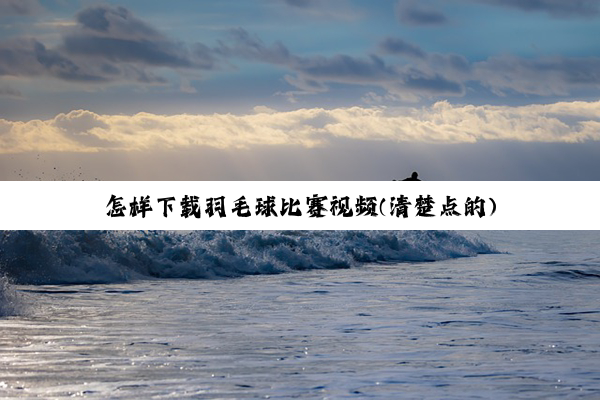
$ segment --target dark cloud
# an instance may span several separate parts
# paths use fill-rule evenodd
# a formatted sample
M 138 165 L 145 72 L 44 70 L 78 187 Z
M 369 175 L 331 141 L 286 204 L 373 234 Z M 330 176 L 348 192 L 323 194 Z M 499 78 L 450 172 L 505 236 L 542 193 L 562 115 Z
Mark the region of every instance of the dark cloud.
M 164 39 L 163 35 L 150 25 L 137 18 L 127 9 L 123 7 L 114 7 L 102 5 L 89 7 L 80 11 L 76 15 L 76 19 L 82 28 L 99 33 L 117 37 L 133 39 L 135 38 L 142 39 Z
M 207 70 L 215 68 L 216 60 L 212 51 L 202 44 L 197 44 L 194 50 L 190 50 L 185 44 L 173 41 L 145 22 L 137 18 L 128 10 L 122 7 L 96 6 L 84 9 L 75 16 L 79 25 L 65 36 L 63 46 L 66 52 L 70 54 L 90 58 L 96 58 L 115 63 L 132 63 L 154 67 L 186 68 Z
M 72 36 L 65 37 L 64 44 L 66 51 L 70 54 L 88 57 L 97 57 L 112 62 L 138 63 L 150 66 L 158 66 L 178 68 L 191 68 L 196 65 L 191 58 L 189 52 L 181 46 L 175 45 L 169 43 L 153 42 L 145 40 L 137 41 L 116 38 L 93 36 L 72 35 Z M 202 65 L 212 66 L 212 63 L 206 63 Z
M 416 45 L 397 38 L 386 38 L 379 45 L 380 51 L 389 54 L 409 56 L 413 63 L 405 67 L 405 76 L 401 86 L 404 90 L 426 92 L 429 87 L 432 93 L 460 95 L 464 93 L 464 85 L 470 82 L 475 82 L 489 88 L 497 95 L 504 96 L 507 90 L 523 94 L 544 96 L 555 95 L 568 95 L 574 91 L 600 87 L 600 58 L 596 57 L 579 58 L 559 57 L 550 57 L 531 59 L 507 55 L 491 57 L 483 61 L 471 63 L 463 56 L 455 54 L 428 53 Z
M 428 56 L 419 46 L 407 42 L 401 39 L 388 37 L 383 40 L 380 44 L 380 49 L 383 53 L 387 54 L 405 56 L 413 58 L 424 59 Z
M 435 71 L 439 74 L 442 73 L 449 76 L 461 77 L 470 72 L 471 66 L 468 60 L 463 56 L 455 54 L 450 54 L 428 53 L 415 44 L 411 43 L 399 38 L 388 37 L 381 41 L 379 45 L 380 52 L 387 54 L 401 56 L 405 56 L 412 59 L 414 63 L 423 68 Z
M 473 0 L 481 3 L 516 8 L 524 11 L 533 12 L 546 12 L 555 17 L 568 17 L 577 16 L 590 17 L 597 16 L 600 11 L 600 0 Z
M 429 94 L 433 96 L 438 96 L 443 94 L 448 95 L 464 95 L 464 86 L 460 83 L 448 79 L 439 74 L 431 76 L 424 75 L 420 72 L 416 74 L 407 76 L 407 77 L 403 83 L 403 87 L 411 91 L 423 94 Z
M 0 0 L 0 17 L 4 16 L 15 15 L 31 15 L 35 14 L 39 12 L 43 9 L 40 4 L 37 0 Z
M 474 2 L 517 9 L 528 12 L 545 12 L 555 17 L 593 17 L 600 14 L 600 0 L 462 0 L 465 1 Z M 444 13 L 431 6 L 424 4 L 415 0 L 398 0 L 396 10 L 396 14 L 399 21 L 405 24 L 416 26 L 429 25 L 440 25 L 448 22 L 447 18 Z M 313 8 L 325 2 L 319 4 L 314 0 L 281 0 L 286 4 L 292 7 L 300 9 L 306 9 Z
M 442 12 L 430 7 L 422 5 L 411 0 L 401 1 L 397 4 L 396 11 L 397 17 L 401 23 L 416 26 L 432 26 L 445 24 L 448 21 L 446 17 Z
M 241 28 L 232 32 L 232 43 L 222 44 L 221 52 L 228 57 L 240 57 L 252 60 L 286 67 L 297 73 L 296 77 L 287 76 L 286 81 L 302 91 L 310 93 L 322 92 L 327 89 L 327 83 L 339 83 L 381 87 L 402 97 L 409 96 L 412 100 L 417 96 L 456 95 L 465 92 L 462 84 L 435 71 L 430 68 L 426 68 L 421 70 L 388 64 L 381 58 L 375 55 L 371 55 L 364 57 L 358 57 L 341 54 L 328 57 L 322 56 L 314 56 L 304 57 L 295 55 L 282 44 L 278 42 L 269 46 L 256 36 L 250 34 Z M 405 47 L 417 51 L 418 47 L 405 42 Z M 422 57 L 427 57 L 426 53 L 422 51 Z M 392 38 L 389 42 L 396 42 Z
M 277 42 L 268 47 L 257 35 L 252 35 L 242 28 L 238 28 L 230 31 L 230 40 L 225 44 L 221 43 L 219 50 L 220 54 L 227 57 L 241 57 L 253 60 L 279 65 L 289 65 L 296 62 L 298 58 L 291 55 L 290 51 L 281 43 Z
M 50 49 L 40 42 L 34 39 L 17 38 L 0 42 L 0 76 L 35 77 L 39 76 L 56 78 L 64 81 L 95 84 L 122 80 L 147 84 L 164 84 L 167 80 L 135 65 L 123 64 L 119 65 L 100 60 L 93 61 L 80 57 L 75 57 L 59 49 Z
M 512 90 L 519 93 L 541 95 L 568 95 L 573 89 L 600 88 L 600 58 L 595 57 L 581 58 L 552 57 L 537 59 L 528 59 L 512 56 L 498 56 L 474 64 L 474 78 L 500 95 L 503 95 L 505 90 Z
M 165 67 L 185 72 L 205 71 L 217 68 L 218 62 L 218 52 L 201 43 L 190 46 L 170 39 L 152 26 L 137 18 L 128 10 L 122 7 L 94 6 L 83 9 L 76 14 L 77 26 L 64 32 L 61 44 L 53 48 L 49 48 L 34 38 L 13 38 L 0 42 L 0 76 L 45 76 L 72 82 L 99 83 L 123 81 L 144 84 L 164 84 L 168 81 L 154 72 L 154 67 Z
M 86 82 L 103 82 L 107 80 L 104 77 L 77 63 L 60 52 L 52 49 L 47 49 L 45 45 L 34 39 L 11 39 L 6 41 L 0 42 L 0 76 L 49 76 L 69 81 Z
M 292 94 L 320 93 L 328 90 L 332 84 L 361 85 L 375 90 L 381 88 L 394 97 L 413 101 L 423 97 L 458 96 L 465 94 L 465 86 L 473 82 L 488 88 L 498 95 L 503 95 L 505 91 L 539 95 L 566 95 L 576 89 L 600 88 L 600 58 L 573 58 L 561 57 L 530 59 L 509 56 L 493 57 L 473 64 L 459 54 L 430 53 L 417 45 L 399 38 L 387 37 L 380 42 L 376 53 L 360 56 L 341 54 L 325 56 L 295 54 L 281 42 L 265 43 L 261 38 L 242 29 L 235 29 L 214 48 L 201 43 L 189 44 L 176 41 L 146 22 L 138 18 L 125 8 L 102 5 L 88 7 L 75 14 L 76 26 L 64 30 L 59 45 L 51 48 L 32 38 L 14 38 L 0 41 L 0 76 L 35 77 L 50 77 L 71 82 L 92 83 L 131 82 L 147 85 L 168 83 L 166 79 L 158 74 L 159 68 L 168 68 L 180 75 L 183 81 L 200 72 L 214 70 L 237 58 L 279 66 L 290 72 L 283 79 L 296 89 Z M 564 14 L 586 9 L 592 13 L 600 0 L 593 2 L 581 0 L 570 2 L 566 5 L 550 0 L 527 0 L 519 3 L 521 8 L 531 10 L 562 10 Z M 406 14 L 407 10 L 428 11 L 420 16 L 439 13 L 410 1 L 398 3 L 398 12 Z M 496 0 L 468 0 L 513 7 L 516 2 Z M 0 95 L 20 96 L 18 91 L 12 93 L 0 87 Z M 436 18 L 421 18 L 420 24 L 433 23 Z M 309 6 L 308 2 L 298 1 L 294 6 L 298 7 Z M 384 58 L 382 54 L 400 56 L 404 59 Z M 0 6 L 6 6 L 12 2 L 3 1 Z
M 325 57 L 319 56 L 299 59 L 296 65 L 294 65 L 296 70 L 314 79 L 353 83 L 374 83 L 399 79 L 398 73 L 393 67 L 386 65 L 382 59 L 374 55 L 372 55 L 367 58 L 359 58 L 346 55 L 336 55 L 331 57 Z

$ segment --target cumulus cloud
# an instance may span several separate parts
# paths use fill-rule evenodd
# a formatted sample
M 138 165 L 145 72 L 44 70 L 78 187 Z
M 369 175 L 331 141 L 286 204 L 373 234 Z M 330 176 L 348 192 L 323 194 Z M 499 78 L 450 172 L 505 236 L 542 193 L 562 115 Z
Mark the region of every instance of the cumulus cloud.
M 308 148 L 328 145 L 338 139 L 370 141 L 444 143 L 469 143 L 485 141 L 561 142 L 568 143 L 600 140 L 600 102 L 563 102 L 546 105 L 533 105 L 517 107 L 501 106 L 460 106 L 441 101 L 430 107 L 393 110 L 382 108 L 369 108 L 305 109 L 283 112 L 260 106 L 248 115 L 217 114 L 209 115 L 161 115 L 141 113 L 130 116 L 118 115 L 102 115 L 83 110 L 58 115 L 51 120 L 41 121 L 14 122 L 0 119 L 0 153 L 15 153 L 35 151 L 97 152 L 111 149 L 129 151 L 167 149 L 188 149 L 200 146 L 221 149 L 250 148 L 256 146 L 296 146 Z

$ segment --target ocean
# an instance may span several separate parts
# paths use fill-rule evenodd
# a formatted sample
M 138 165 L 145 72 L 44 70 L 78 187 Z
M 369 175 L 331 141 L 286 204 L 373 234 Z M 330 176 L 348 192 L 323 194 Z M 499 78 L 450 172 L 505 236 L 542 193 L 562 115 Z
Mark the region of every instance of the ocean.
M 215 232 L 133 232 L 13 231 L 0 234 L 0 397 L 47 398 L 73 397 L 108 398 L 408 398 L 476 399 L 481 398 L 600 398 L 600 231 L 367 232 L 363 231 Z

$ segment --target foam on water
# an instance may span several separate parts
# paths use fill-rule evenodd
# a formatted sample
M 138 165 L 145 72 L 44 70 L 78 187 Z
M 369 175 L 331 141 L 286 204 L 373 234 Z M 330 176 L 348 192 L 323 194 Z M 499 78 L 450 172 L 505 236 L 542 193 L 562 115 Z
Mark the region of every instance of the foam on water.
M 50 284 L 113 283 L 149 278 L 171 278 L 204 279 L 278 273 L 296 270 L 349 268 L 368 262 L 432 261 L 495 252 L 491 246 L 476 238 L 469 238 L 456 232 L 422 231 L 284 231 L 278 232 L 240 231 L 150 232 L 130 231 L 122 232 L 108 231 L 14 231 L 2 233 L 0 237 L 0 270 L 17 284 Z
M 200 398 L 448 398 L 600 398 L 600 302 L 598 284 L 600 231 L 564 232 L 487 231 L 478 233 L 503 253 L 458 259 L 440 260 L 490 251 L 490 247 L 462 234 L 443 232 L 19 232 L 0 233 L 0 268 L 22 282 L 106 281 L 137 280 L 132 282 L 107 284 L 16 286 L 19 297 L 35 306 L 26 318 L 0 318 L 3 330 L 0 339 L 0 397 L 51 398 L 75 396 L 130 399 L 163 397 Z M 219 277 L 287 271 L 321 267 L 316 271 L 213 280 L 155 279 L 151 277 Z M 393 261 L 441 260 L 425 263 Z M 11 293 L 11 286 L 3 286 L 3 293 Z M 361 265 L 372 260 L 380 264 Z

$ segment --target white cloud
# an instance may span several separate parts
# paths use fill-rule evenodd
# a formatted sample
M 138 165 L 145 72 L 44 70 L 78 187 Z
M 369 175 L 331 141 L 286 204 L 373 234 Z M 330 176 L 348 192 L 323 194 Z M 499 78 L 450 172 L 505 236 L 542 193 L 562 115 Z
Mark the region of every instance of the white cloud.
M 495 106 L 453 105 L 447 102 L 438 102 L 430 107 L 394 109 L 357 107 L 330 109 L 302 109 L 280 112 L 261 106 L 256 107 L 253 114 L 243 115 L 223 114 L 201 115 L 162 115 L 141 113 L 130 116 L 116 115 L 100 115 L 90 111 L 78 110 L 45 121 L 37 120 L 16 122 L 0 119 L 0 153 L 18 153 L 32 151 L 96 152 L 109 150 L 142 151 L 160 149 L 182 149 L 200 146 L 206 146 L 221 149 L 250 148 L 254 146 L 296 146 L 307 147 L 326 146 L 336 138 L 371 141 L 445 143 L 470 143 L 480 141 L 558 142 L 569 143 L 600 140 L 600 101 L 594 102 L 563 102 L 545 105 L 509 106 Z

